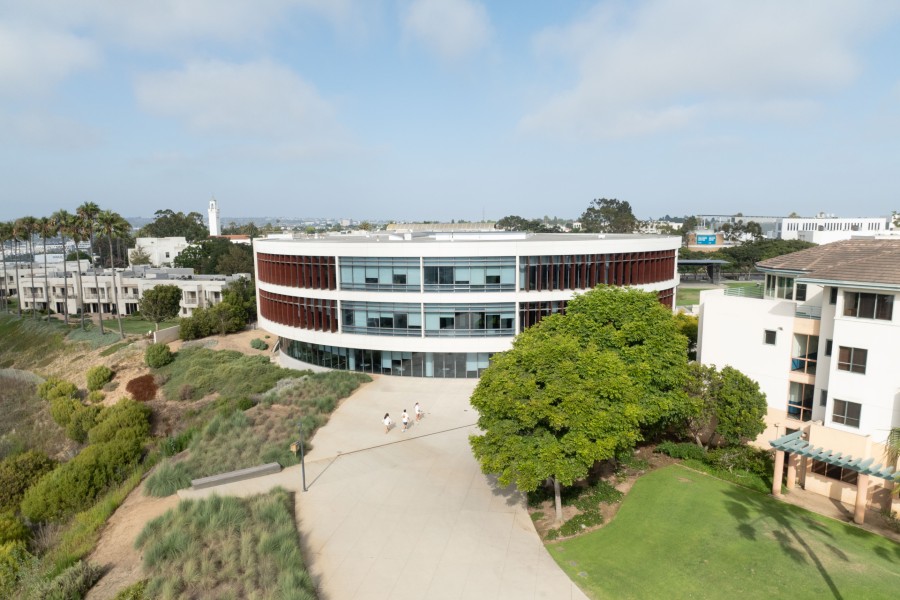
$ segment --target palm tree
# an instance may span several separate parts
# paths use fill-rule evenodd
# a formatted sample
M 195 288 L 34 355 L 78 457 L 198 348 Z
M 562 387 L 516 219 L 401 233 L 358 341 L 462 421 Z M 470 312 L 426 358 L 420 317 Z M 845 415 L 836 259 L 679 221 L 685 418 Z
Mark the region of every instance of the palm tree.
M 2 253 L 3 273 L 3 287 L 0 291 L 0 295 L 2 295 L 4 306 L 8 314 L 10 313 L 8 298 L 8 279 L 7 266 L 5 256 L 5 243 L 13 239 L 12 224 L 8 222 L 0 222 L 0 253 Z
M 30 257 L 29 266 L 31 284 L 30 291 L 32 303 L 32 319 L 36 318 L 36 307 L 34 281 L 34 249 L 33 245 L 34 241 L 34 236 L 37 230 L 37 219 L 31 216 L 27 216 L 20 219 L 22 226 L 22 231 L 25 237 L 26 249 L 29 253 Z
M 16 260 L 15 264 L 16 272 L 17 311 L 20 319 L 22 315 L 22 296 L 20 287 L 19 266 L 19 253 L 18 246 L 20 241 L 24 240 L 26 235 L 24 229 L 24 225 L 20 218 L 12 223 L 12 230 Z
M 66 238 L 72 226 L 73 220 L 73 216 L 65 210 L 59 210 L 51 215 L 50 219 L 53 221 L 55 227 L 61 238 L 64 268 L 63 274 L 64 280 L 63 292 L 65 309 L 64 314 L 65 325 L 69 325 L 68 290 L 68 277 L 67 266 L 66 243 Z M 76 248 L 76 258 L 77 256 L 77 246 Z
M 67 229 L 75 245 L 76 251 L 76 285 L 79 291 L 79 295 L 76 301 L 80 316 L 80 322 L 82 330 L 86 330 L 85 321 L 84 298 L 84 286 L 81 278 L 80 261 L 80 251 L 77 246 L 87 239 L 87 233 L 80 219 L 74 215 L 70 215 L 70 219 Z
M 97 216 L 98 231 L 108 238 L 110 266 L 113 277 L 113 286 L 115 301 L 116 313 L 119 329 L 120 337 L 124 339 L 124 333 L 118 299 L 118 286 L 116 280 L 116 274 L 114 266 L 113 247 L 113 237 L 122 237 L 128 234 L 131 228 L 129 224 L 117 213 L 107 210 L 103 210 Z
M 47 317 L 49 321 L 51 311 L 50 306 L 49 281 L 49 276 L 47 264 L 47 239 L 57 236 L 58 228 L 53 220 L 47 217 L 41 217 L 37 222 L 37 231 L 42 240 L 43 249 L 44 275 L 44 290 L 45 306 L 47 310 Z
M 96 203 L 90 202 L 85 202 L 76 209 L 76 213 L 81 221 L 87 233 L 90 244 L 91 265 L 93 266 L 94 248 L 93 244 L 94 242 L 95 220 L 100 211 L 99 207 Z M 98 276 L 96 268 L 94 268 L 94 277 L 98 308 L 98 319 L 101 335 L 105 334 L 102 317 L 102 304 L 100 301 L 100 292 Z

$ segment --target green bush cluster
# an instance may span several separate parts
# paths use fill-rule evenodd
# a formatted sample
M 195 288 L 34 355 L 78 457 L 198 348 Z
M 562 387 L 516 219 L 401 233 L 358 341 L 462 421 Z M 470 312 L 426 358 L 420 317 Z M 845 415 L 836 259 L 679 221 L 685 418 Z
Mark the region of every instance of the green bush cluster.
M 0 545 L 10 542 L 25 541 L 29 536 L 30 531 L 13 512 L 9 511 L 0 513 Z
M 113 600 L 145 600 L 146 596 L 147 580 L 142 580 L 119 591 Z
M 250 343 L 251 347 L 258 350 L 267 350 L 269 346 L 266 342 L 258 338 L 254 338 Z
M 50 377 L 43 383 L 38 386 L 38 395 L 45 400 L 52 401 L 57 398 L 73 398 L 77 397 L 78 391 L 77 387 L 72 383 L 57 377 Z
M 745 445 L 731 446 L 715 449 L 708 452 L 705 462 L 714 468 L 729 472 L 738 471 L 744 471 L 760 476 L 771 476 L 774 468 L 774 459 L 771 453 L 761 449 Z
M 656 451 L 677 459 L 691 459 L 701 461 L 706 461 L 706 450 L 702 447 L 694 443 L 684 442 L 679 442 L 665 441 L 657 445 Z
M 110 442 L 89 445 L 70 461 L 45 475 L 26 491 L 21 503 L 21 513 L 32 522 L 62 521 L 78 511 L 87 508 L 108 488 L 123 481 L 130 473 L 141 457 L 143 440 L 134 438 L 118 438 Z
M 87 401 L 93 404 L 97 404 L 101 402 L 105 399 L 105 394 L 101 391 L 95 390 L 88 393 L 87 397 Z
M 124 398 L 113 406 L 104 408 L 97 417 L 96 424 L 88 433 L 88 438 L 91 444 L 100 444 L 120 440 L 137 440 L 141 443 L 149 435 L 151 410 L 146 406 L 132 399 Z
M 163 457 L 171 457 L 183 451 L 187 448 L 194 436 L 199 430 L 195 427 L 190 428 L 177 434 L 166 437 L 160 444 L 160 452 Z
M 25 492 L 30 486 L 44 475 L 54 469 L 56 463 L 43 453 L 36 451 L 28 451 L 23 453 L 7 457 L 0 464 L 0 511 L 15 510 L 17 509 Z
M 96 424 L 98 416 L 101 411 L 101 407 L 97 405 L 87 406 L 78 403 L 76 410 L 73 413 L 69 422 L 65 427 L 66 433 L 69 438 L 79 443 L 83 443 L 87 440 L 88 434 Z
M 87 387 L 89 391 L 101 390 L 105 385 L 111 381 L 114 375 L 114 371 L 103 365 L 98 365 L 91 368 L 87 371 Z
M 35 559 L 28 551 L 26 545 L 23 541 L 13 541 L 0 544 L 0 598 L 13 598 L 16 589 L 20 574 L 30 566 Z
M 145 352 L 145 363 L 151 368 L 157 369 L 171 363 L 174 359 L 174 355 L 166 344 L 159 343 L 149 344 Z
M 221 302 L 209 308 L 195 308 L 191 317 L 181 318 L 179 328 L 179 337 L 183 340 L 192 340 L 216 334 L 223 335 L 241 331 L 247 323 L 244 313 L 241 309 L 226 302 Z

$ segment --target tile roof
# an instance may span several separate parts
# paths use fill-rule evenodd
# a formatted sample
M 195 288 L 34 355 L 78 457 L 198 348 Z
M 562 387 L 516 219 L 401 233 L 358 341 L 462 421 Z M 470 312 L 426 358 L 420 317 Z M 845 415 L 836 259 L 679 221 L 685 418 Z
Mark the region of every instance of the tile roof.
M 762 261 L 756 264 L 760 268 L 804 272 L 804 278 L 895 285 L 900 285 L 900 239 L 852 239 L 827 244 Z

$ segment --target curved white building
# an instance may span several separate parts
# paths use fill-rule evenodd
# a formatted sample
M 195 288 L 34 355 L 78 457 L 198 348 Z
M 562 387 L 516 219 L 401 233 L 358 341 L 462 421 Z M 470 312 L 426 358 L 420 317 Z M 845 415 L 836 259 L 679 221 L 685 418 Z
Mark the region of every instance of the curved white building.
M 567 300 L 600 284 L 625 285 L 657 292 L 663 305 L 672 306 L 678 281 L 677 262 L 678 237 L 596 234 L 534 234 L 496 232 L 341 236 L 291 240 L 256 240 L 255 247 L 259 325 L 280 336 L 281 364 L 299 368 L 314 366 L 407 376 L 464 378 L 480 376 L 493 353 L 509 349 L 515 334 L 549 314 L 564 311 Z

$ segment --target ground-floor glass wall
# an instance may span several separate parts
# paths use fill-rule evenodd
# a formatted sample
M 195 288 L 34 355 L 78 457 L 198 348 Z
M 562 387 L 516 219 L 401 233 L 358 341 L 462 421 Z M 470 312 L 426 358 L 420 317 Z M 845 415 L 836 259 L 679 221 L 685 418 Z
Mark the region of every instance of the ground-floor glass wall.
M 291 358 L 319 366 L 336 369 L 400 376 L 454 378 L 477 378 L 488 366 L 491 353 L 458 353 L 410 352 L 360 349 L 321 345 L 281 338 L 281 350 Z

